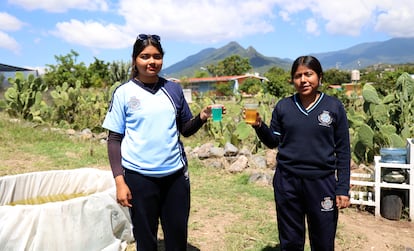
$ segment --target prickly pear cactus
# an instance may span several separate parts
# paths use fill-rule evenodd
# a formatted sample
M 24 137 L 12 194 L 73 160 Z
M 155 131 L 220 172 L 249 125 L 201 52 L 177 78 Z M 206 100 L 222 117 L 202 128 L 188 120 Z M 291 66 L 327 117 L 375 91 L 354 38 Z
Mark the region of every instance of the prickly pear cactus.
M 45 91 L 47 91 L 47 86 L 43 83 L 42 79 L 31 74 L 26 78 L 24 74 L 20 72 L 16 72 L 15 78 L 9 78 L 8 80 L 11 85 L 6 91 L 4 95 L 6 102 L 6 111 L 12 116 L 20 116 L 27 120 L 32 120 L 35 116 L 36 110 L 32 109 L 35 105 L 39 107 L 41 104 L 42 96 Z
M 352 143 L 353 156 L 357 161 L 372 162 L 374 155 L 378 155 L 380 147 L 405 147 L 406 139 L 414 136 L 414 80 L 408 73 L 403 73 L 397 80 L 394 88 L 384 97 L 380 97 L 373 84 L 365 84 L 362 91 L 363 101 L 363 110 L 348 110 L 348 119 L 350 123 Z

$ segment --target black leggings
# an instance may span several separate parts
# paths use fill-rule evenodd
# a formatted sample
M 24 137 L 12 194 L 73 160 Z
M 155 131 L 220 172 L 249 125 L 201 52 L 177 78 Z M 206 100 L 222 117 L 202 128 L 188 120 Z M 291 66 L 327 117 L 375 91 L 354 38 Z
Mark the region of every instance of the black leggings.
M 190 205 L 190 184 L 188 176 L 184 173 L 183 169 L 169 176 L 159 178 L 149 177 L 126 169 L 125 174 L 125 179 L 132 195 L 132 206 L 130 213 L 133 226 L 133 232 L 136 243 L 137 251 L 157 251 L 157 242 L 158 222 L 160 220 L 164 235 L 165 247 L 165 251 L 181 251 L 187 249 L 187 242 L 188 224 Z

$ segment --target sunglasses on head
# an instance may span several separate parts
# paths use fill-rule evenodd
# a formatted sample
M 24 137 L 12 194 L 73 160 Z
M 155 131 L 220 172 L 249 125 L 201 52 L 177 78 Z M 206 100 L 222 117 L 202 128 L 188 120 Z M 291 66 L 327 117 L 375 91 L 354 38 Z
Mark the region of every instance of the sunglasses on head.
M 161 40 L 160 36 L 156 35 L 144 34 L 140 34 L 137 36 L 137 40 L 146 41 L 144 40 L 152 39 L 158 42 L 160 42 L 160 38 Z

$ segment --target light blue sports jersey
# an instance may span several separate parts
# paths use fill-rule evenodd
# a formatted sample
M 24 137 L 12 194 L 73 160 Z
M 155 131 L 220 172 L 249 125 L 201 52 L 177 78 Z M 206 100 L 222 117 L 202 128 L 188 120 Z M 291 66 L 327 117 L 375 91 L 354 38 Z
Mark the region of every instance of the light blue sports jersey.
M 180 169 L 187 164 L 179 138 L 179 133 L 176 120 L 178 111 L 173 99 L 164 86 L 155 93 L 151 93 L 138 85 L 138 84 L 131 80 L 130 81 L 118 87 L 114 92 L 111 105 L 103 123 L 103 127 L 109 130 L 125 135 L 121 143 L 122 166 L 126 168 L 148 176 L 156 177 L 160 177 L 168 175 Z M 170 92 L 176 92 L 172 95 L 179 96 L 177 92 L 182 92 L 181 88 L 171 88 Z M 185 119 L 189 119 L 193 115 L 186 113 Z

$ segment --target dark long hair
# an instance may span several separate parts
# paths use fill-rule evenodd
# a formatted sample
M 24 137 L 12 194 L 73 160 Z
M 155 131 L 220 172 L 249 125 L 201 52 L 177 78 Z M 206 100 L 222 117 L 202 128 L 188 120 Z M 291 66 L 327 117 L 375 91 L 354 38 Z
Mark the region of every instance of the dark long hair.
M 291 70 L 291 81 L 293 81 L 295 72 L 296 72 L 299 66 L 305 66 L 314 71 L 317 75 L 319 79 L 321 79 L 323 75 L 323 72 L 321 64 L 317 58 L 313 56 L 307 55 L 305 56 L 301 56 L 299 57 L 293 62 Z
M 138 37 L 134 44 L 133 49 L 132 57 L 131 70 L 131 75 L 130 73 L 131 78 L 134 78 L 138 76 L 138 71 L 135 65 L 135 61 L 138 56 L 147 46 L 151 45 L 158 49 L 158 50 L 163 57 L 164 55 L 164 51 L 159 40 L 152 38 L 150 34 L 147 39 L 139 39 Z

